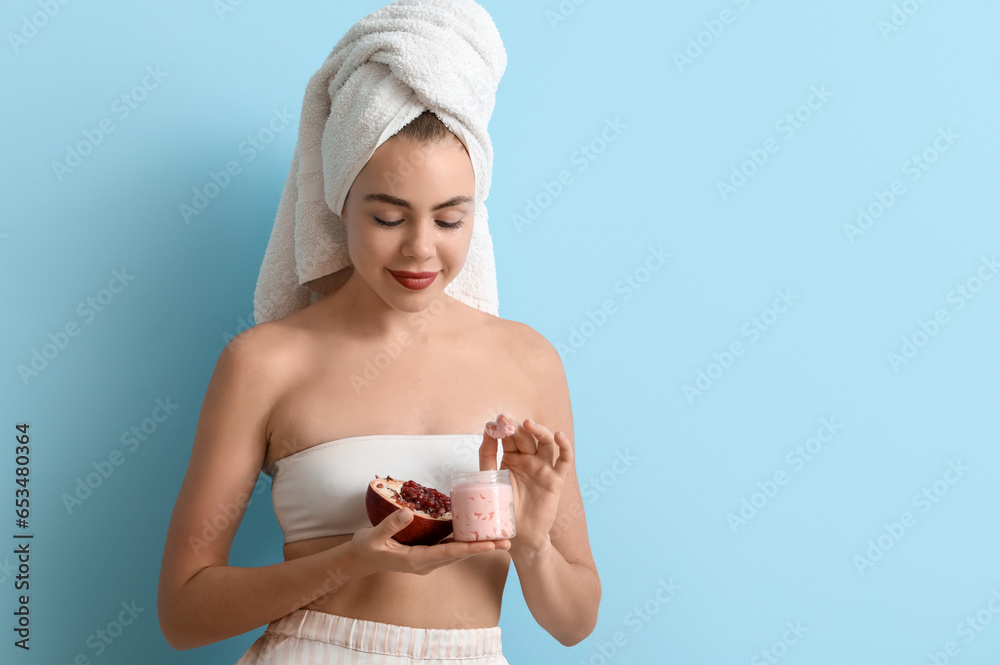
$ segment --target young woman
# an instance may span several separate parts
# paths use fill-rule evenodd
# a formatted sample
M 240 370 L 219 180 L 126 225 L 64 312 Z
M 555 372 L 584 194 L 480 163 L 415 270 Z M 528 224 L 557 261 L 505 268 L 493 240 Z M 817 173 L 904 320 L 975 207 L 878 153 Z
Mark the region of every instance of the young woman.
M 202 405 L 190 460 L 169 526 L 159 586 L 158 611 L 163 634 L 174 649 L 193 649 L 270 624 L 238 664 L 335 662 L 368 663 L 507 663 L 500 650 L 498 619 L 510 563 L 514 563 L 526 603 L 536 621 L 563 645 L 574 645 L 591 633 L 596 621 L 601 587 L 590 547 L 575 466 L 571 405 L 562 361 L 552 345 L 529 326 L 485 313 L 445 294 L 445 286 L 463 269 L 474 224 L 475 176 L 466 147 L 429 111 L 379 146 L 350 187 L 343 212 L 353 270 L 343 286 L 287 317 L 259 324 L 235 337 L 221 353 Z M 513 435 L 502 438 L 502 468 L 509 469 L 515 496 L 516 535 L 509 540 L 406 546 L 391 537 L 413 519 L 412 511 L 403 508 L 374 528 L 368 525 L 362 498 L 374 474 L 407 478 L 403 460 L 417 459 L 423 471 L 442 478 L 454 470 L 497 469 L 498 441 L 490 435 L 494 424 L 515 426 Z M 273 475 L 272 492 L 286 538 L 284 562 L 256 569 L 228 566 L 229 549 L 260 471 Z M 381 354 L 392 361 L 365 375 L 366 362 Z M 428 286 L 405 273 L 434 273 Z M 309 285 L 323 294 L 323 279 Z

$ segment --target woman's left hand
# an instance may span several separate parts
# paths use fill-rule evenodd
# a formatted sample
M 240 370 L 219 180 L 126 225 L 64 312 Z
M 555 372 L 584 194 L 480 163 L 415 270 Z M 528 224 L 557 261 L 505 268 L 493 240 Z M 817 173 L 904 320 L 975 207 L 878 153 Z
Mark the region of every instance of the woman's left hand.
M 497 420 L 487 424 L 480 450 L 480 470 L 493 470 L 497 468 L 498 437 L 502 437 L 503 453 L 500 468 L 509 470 L 514 495 L 516 536 L 511 539 L 511 552 L 526 547 L 542 547 L 547 540 L 555 520 L 564 480 L 572 467 L 573 453 L 571 443 L 562 431 L 552 432 L 544 426 L 527 419 L 520 424 L 503 414 L 499 414 Z

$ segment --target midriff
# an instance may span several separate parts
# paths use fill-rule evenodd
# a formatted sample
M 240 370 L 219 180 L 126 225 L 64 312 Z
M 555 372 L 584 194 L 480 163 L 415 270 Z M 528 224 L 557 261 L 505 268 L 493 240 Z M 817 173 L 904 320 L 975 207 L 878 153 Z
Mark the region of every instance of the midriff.
M 502 597 L 510 563 L 507 551 L 495 551 L 476 555 L 436 569 L 425 575 L 394 572 L 375 573 L 356 579 L 339 576 L 334 569 L 319 585 L 332 590 L 303 607 L 309 609 L 354 618 L 420 628 L 476 628 L 497 626 L 499 621 Z M 323 551 L 351 541 L 353 533 L 298 541 L 286 544 L 283 549 L 285 561 Z

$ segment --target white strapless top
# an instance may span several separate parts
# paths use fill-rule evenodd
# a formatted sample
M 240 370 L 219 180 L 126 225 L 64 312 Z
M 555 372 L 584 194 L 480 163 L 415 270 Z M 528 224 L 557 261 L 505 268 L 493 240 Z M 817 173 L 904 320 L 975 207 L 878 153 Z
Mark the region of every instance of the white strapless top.
M 272 478 L 271 491 L 274 512 L 286 543 L 324 536 L 351 534 L 362 528 L 371 526 L 365 507 L 365 496 L 369 482 L 377 475 L 402 480 L 411 480 L 449 495 L 451 473 L 480 470 L 478 452 L 484 434 L 432 434 L 426 435 L 382 434 L 348 437 L 315 445 L 277 460 L 265 472 Z

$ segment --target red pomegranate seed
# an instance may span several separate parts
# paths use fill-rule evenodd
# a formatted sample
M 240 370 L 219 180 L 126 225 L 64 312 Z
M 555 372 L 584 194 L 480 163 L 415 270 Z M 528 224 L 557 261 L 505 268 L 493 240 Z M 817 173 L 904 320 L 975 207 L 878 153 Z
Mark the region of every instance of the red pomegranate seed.
M 450 497 L 433 488 L 425 487 L 411 480 L 407 480 L 401 485 L 399 493 L 394 493 L 394 498 L 401 504 L 436 518 L 440 517 L 451 510 Z

